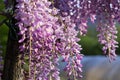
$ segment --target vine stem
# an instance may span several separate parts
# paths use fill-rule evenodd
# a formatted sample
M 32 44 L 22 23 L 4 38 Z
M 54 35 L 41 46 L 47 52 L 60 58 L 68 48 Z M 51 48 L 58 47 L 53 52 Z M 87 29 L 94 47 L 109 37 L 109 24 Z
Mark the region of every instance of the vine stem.
M 76 73 L 74 67 L 74 63 L 72 66 L 73 75 L 73 79 L 76 80 L 77 80 L 76 77 Z
M 50 71 L 49 80 L 52 80 L 52 75 Z M 51 61 L 50 64 L 50 70 L 52 66 L 52 65 Z M 51 60 L 53 58 L 50 58 L 50 62 Z M 52 49 L 52 51 L 53 51 L 53 50 Z
M 35 72 L 34 73 L 34 80 L 36 80 L 36 76 Z M 37 70 L 36 69 L 36 64 L 34 67 L 34 71 L 35 71 Z
M 50 77 L 50 80 L 52 80 L 52 76 L 50 75 L 49 79 Z
M 31 27 L 29 29 L 30 40 L 29 41 L 29 79 L 31 75 L 31 66 L 30 63 L 31 65 L 31 60 L 32 48 L 32 38 Z
M 0 26 L 1 26 L 9 19 L 4 19 L 4 20 L 0 22 Z
M 11 18 L 12 15 L 8 12 L 0 11 L 0 16 L 3 16 L 7 18 Z

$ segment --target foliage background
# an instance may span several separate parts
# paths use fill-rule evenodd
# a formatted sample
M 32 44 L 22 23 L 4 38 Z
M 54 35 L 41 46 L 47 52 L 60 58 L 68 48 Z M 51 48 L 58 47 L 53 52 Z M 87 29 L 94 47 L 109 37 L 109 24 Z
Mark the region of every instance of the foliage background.
M 3 47 L 2 50 L 3 48 L 3 52 L 5 55 L 7 41 L 8 29 L 8 28 L 4 23 L 1 27 L 0 25 L 0 39 L 1 43 L 0 43 Z M 5 7 L 4 6 L 3 0 L 0 0 L 0 11 L 3 11 Z M 0 15 L 0 22 L 6 18 Z
M 98 42 L 96 29 L 95 31 L 95 25 L 94 25 L 89 22 L 88 25 L 89 25 L 88 32 L 86 36 L 80 37 L 81 39 L 82 40 L 78 43 L 82 45 L 83 49 L 81 53 L 85 55 L 103 55 L 102 52 L 102 47 Z M 0 40 L 3 47 L 3 49 L 4 55 L 3 56 L 5 55 L 5 51 L 7 42 L 8 28 L 4 23 L 1 27 L 0 25 Z M 3 0 L 0 0 L 0 11 L 3 11 L 4 9 L 4 7 Z M 120 43 L 120 37 L 119 38 L 120 34 L 120 26 L 118 25 L 116 25 L 119 33 L 118 32 L 118 36 L 117 41 Z M 6 18 L 2 16 L 1 16 L 0 17 L 0 22 Z M 116 53 L 119 54 L 120 54 L 120 47 L 119 48 L 118 47 Z M 120 45 L 119 43 L 119 47 Z

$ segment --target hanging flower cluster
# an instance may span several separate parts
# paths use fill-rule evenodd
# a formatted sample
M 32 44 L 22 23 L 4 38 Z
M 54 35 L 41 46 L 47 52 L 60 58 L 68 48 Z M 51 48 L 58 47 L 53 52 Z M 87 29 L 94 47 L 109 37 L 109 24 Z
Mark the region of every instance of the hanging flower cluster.
M 118 42 L 116 41 L 117 35 L 116 37 L 117 31 L 117 30 L 115 26 L 117 21 L 118 23 L 120 18 L 120 15 L 119 17 L 120 9 L 120 1 L 118 0 L 113 0 L 115 1 L 111 0 L 107 1 L 109 0 L 94 0 L 92 1 L 92 0 L 90 1 L 91 5 L 90 9 L 93 11 L 94 9 L 94 12 L 97 18 L 96 19 L 97 26 L 97 30 L 99 33 L 98 35 L 99 41 L 103 46 L 103 50 L 106 55 L 107 53 L 110 59 L 111 60 L 115 59 L 116 55 L 115 53 L 116 49 L 118 46 L 117 47 Z M 97 5 L 94 5 L 95 4 Z

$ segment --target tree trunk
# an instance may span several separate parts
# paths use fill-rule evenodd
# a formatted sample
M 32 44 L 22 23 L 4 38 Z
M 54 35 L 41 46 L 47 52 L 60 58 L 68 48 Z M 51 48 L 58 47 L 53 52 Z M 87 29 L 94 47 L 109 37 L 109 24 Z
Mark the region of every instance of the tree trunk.
M 9 33 L 7 45 L 6 55 L 5 58 L 4 67 L 3 71 L 2 80 L 24 80 L 23 77 L 23 73 L 22 66 L 20 58 L 19 48 L 18 47 L 19 45 L 17 40 L 14 40 L 10 39 L 10 31 Z
M 4 61 L 4 67 L 3 71 L 2 80 L 24 80 L 23 77 L 24 77 L 23 73 L 22 64 L 21 57 L 22 53 L 21 55 L 19 51 L 19 47 L 18 38 L 21 36 L 18 36 L 19 30 L 17 26 L 15 25 L 17 21 L 18 20 L 15 20 L 13 16 L 9 16 L 9 22 L 8 24 L 6 23 L 8 25 L 9 29 L 8 39 L 7 43 L 7 47 Z M 14 15 L 14 12 L 16 8 L 15 7 L 16 3 L 17 5 L 16 0 L 6 0 L 8 1 L 7 3 L 9 4 L 6 4 L 6 8 L 9 8 L 9 6 L 13 6 L 13 11 L 12 15 Z

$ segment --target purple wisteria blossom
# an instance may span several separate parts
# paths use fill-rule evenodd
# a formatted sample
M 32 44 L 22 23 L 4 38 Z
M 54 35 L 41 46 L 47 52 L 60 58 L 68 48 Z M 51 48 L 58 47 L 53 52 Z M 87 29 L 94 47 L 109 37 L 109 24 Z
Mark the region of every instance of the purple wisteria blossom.
M 109 22 L 107 23 L 109 24 L 102 22 L 100 22 L 97 28 L 97 31 L 100 33 L 98 35 L 99 41 L 103 46 L 102 50 L 103 50 L 106 56 L 108 53 L 108 57 L 111 59 L 109 60 L 114 60 L 116 56 L 115 52 L 117 47 L 119 47 L 117 45 L 118 43 L 115 39 L 117 38 L 116 33 L 117 35 L 117 31 L 115 26 L 115 22 L 113 21 Z
M 64 28 L 63 32 L 64 30 L 64 35 L 61 39 L 61 41 L 63 46 L 59 46 L 58 44 L 58 46 L 63 48 L 62 51 L 63 52 L 59 52 L 62 54 L 63 59 L 62 61 L 67 63 L 66 68 L 65 66 L 65 70 L 68 74 L 69 78 L 71 77 L 69 76 L 74 76 L 70 79 L 74 79 L 72 78 L 76 79 L 81 77 L 81 71 L 82 73 L 81 66 L 82 68 L 81 61 L 81 60 L 83 56 L 84 55 L 80 54 L 80 52 L 82 49 L 81 47 L 77 42 L 81 40 L 78 38 L 77 37 L 78 31 L 75 30 L 75 26 L 76 28 L 75 24 L 69 22 L 71 22 L 70 16 L 65 16 L 67 17 L 63 17 L 61 18 L 63 22 L 64 23 L 62 24 Z M 60 47 L 59 49 L 61 49 Z

